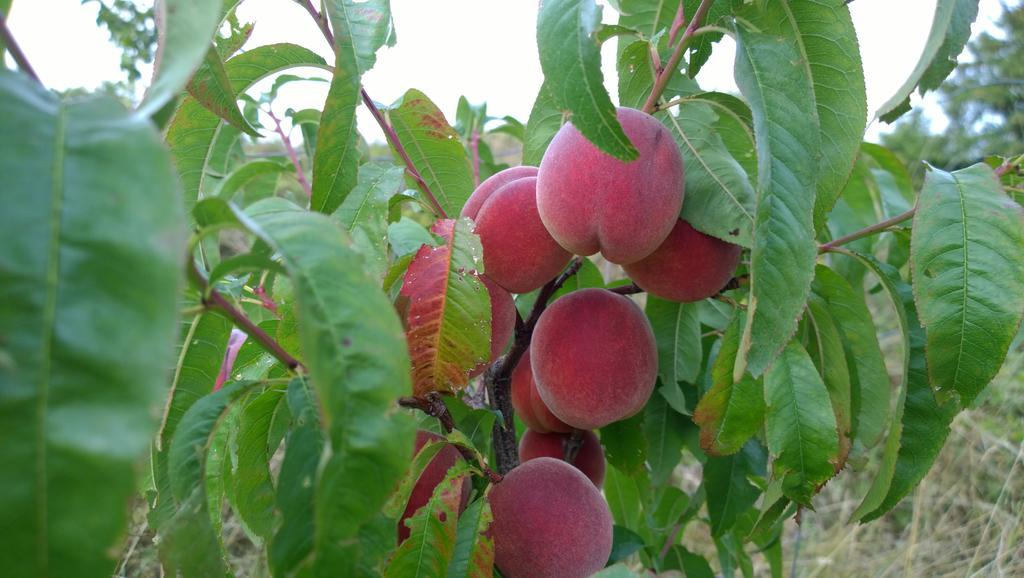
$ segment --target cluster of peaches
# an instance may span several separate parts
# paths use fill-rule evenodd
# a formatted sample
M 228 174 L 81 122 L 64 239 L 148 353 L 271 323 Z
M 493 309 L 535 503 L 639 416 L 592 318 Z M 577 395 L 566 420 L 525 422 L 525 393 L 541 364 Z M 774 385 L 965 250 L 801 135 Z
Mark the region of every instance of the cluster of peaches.
M 601 152 L 570 124 L 565 124 L 551 142 L 538 168 L 522 166 L 505 170 L 484 181 L 467 201 L 462 215 L 473 219 L 483 248 L 484 278 L 492 303 L 492 354 L 496 359 L 512 336 L 516 313 L 510 293 L 528 293 L 541 287 L 564 270 L 573 255 L 602 255 L 607 261 L 621 265 L 632 281 L 649 294 L 673 301 L 690 302 L 716 295 L 729 280 L 739 262 L 740 247 L 703 234 L 678 217 L 685 193 L 683 160 L 669 131 L 657 119 L 638 110 L 619 108 L 617 117 L 640 156 L 626 163 Z M 490 531 L 495 543 L 495 563 L 506 578 L 588 576 L 604 567 L 612 547 L 612 517 L 601 494 L 605 465 L 600 442 L 592 430 L 634 415 L 643 409 L 656 383 L 658 364 L 655 336 L 643 311 L 628 297 L 603 289 L 582 289 L 558 299 L 539 317 L 529 349 L 512 372 L 513 408 L 528 428 L 519 445 L 521 465 L 509 472 L 488 494 L 494 518 Z M 403 521 L 423 505 L 460 454 L 449 446 L 436 457 L 418 481 L 399 527 L 400 541 L 409 533 Z M 430 437 L 423 433 L 417 438 L 417 451 Z

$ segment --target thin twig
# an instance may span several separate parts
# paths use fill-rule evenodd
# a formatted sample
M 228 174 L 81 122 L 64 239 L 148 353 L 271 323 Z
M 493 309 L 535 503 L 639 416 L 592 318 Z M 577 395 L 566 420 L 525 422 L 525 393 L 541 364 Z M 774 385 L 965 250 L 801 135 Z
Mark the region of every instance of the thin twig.
M 479 144 L 479 140 L 480 136 L 478 131 L 474 129 L 471 134 L 470 143 L 472 162 L 472 167 L 474 183 L 474 188 L 478 187 L 480 183 L 480 167 Z
M 644 292 L 644 289 L 641 288 L 634 283 L 619 286 L 608 289 L 610 291 L 622 295 L 629 295 L 636 294 Z
M 365 89 L 360 89 L 362 101 L 384 133 L 389 143 L 405 164 L 406 171 L 427 198 L 435 211 L 441 218 L 448 218 L 447 214 L 434 195 L 426 182 L 416 168 L 394 130 L 387 121 Z M 309 0 L 302 0 L 301 4 L 311 16 L 317 24 L 332 50 L 336 50 L 333 34 L 326 17 L 315 8 Z
M 295 169 L 298 181 L 307 195 L 312 198 L 312 191 L 311 186 L 306 177 L 296 152 L 288 136 L 283 130 L 280 120 L 272 111 L 269 107 L 264 111 L 271 119 L 275 125 L 275 131 L 282 140 L 288 156 L 292 163 Z
M 449 217 L 434 195 L 426 182 L 416 168 L 393 128 L 386 120 L 364 88 L 360 88 L 363 101 L 384 133 L 388 141 L 403 161 L 407 172 L 416 182 L 420 189 L 428 199 L 439 216 L 443 218 Z
M 210 287 L 205 276 L 201 273 L 190 255 L 189 259 L 191 275 L 199 285 L 204 296 L 203 304 L 209 308 L 218 308 L 228 316 L 234 323 L 238 327 L 262 346 L 276 358 L 292 370 L 305 369 L 303 365 L 283 348 L 278 342 L 257 325 L 227 299 L 217 291 Z
M 26 56 L 17 43 L 7 25 L 6 17 L 0 12 L 0 37 L 20 70 L 41 84 L 41 80 L 29 62 Z
M 834 248 L 862 238 L 884 230 L 890 227 L 910 219 L 915 215 L 916 207 L 894 217 L 885 220 L 845 236 L 839 238 L 819 246 L 819 253 L 824 253 Z
M 661 73 L 657 77 L 651 92 L 643 107 L 643 111 L 649 113 L 653 112 L 658 101 L 676 70 L 695 31 L 701 24 L 714 0 L 702 0 L 670 57 Z
M 455 428 L 454 421 L 439 392 L 431 392 L 423 396 L 412 396 L 400 398 L 398 404 L 403 407 L 418 409 L 429 415 L 438 419 L 446 434 L 452 432 Z M 481 460 L 478 464 L 484 474 L 492 484 L 502 482 L 503 476 L 494 471 Z M 458 444 L 450 444 L 456 448 L 467 462 L 472 463 L 477 462 L 477 457 L 470 449 Z

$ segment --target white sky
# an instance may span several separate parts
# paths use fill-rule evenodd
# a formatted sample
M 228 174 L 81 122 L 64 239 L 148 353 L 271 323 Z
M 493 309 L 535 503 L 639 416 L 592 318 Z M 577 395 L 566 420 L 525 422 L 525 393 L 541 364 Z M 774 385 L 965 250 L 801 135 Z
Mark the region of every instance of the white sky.
M 491 116 L 513 115 L 525 123 L 542 79 L 535 41 L 536 1 L 521 0 L 391 0 L 398 39 L 397 46 L 380 51 L 376 66 L 364 78 L 364 86 L 373 99 L 390 104 L 410 88 L 419 88 L 437 104 L 452 123 L 460 94 L 474 103 L 487 102 Z M 44 83 L 51 88 L 96 87 L 104 81 L 121 79 L 120 52 L 109 42 L 107 31 L 95 24 L 96 4 L 82 6 L 79 0 L 15 0 L 8 25 Z M 936 0 L 857 0 L 850 5 L 862 51 L 870 116 L 900 85 L 915 65 L 930 26 Z M 305 11 L 293 2 L 285 0 L 245 0 L 237 11 L 241 20 L 257 23 L 247 47 L 276 42 L 292 42 L 305 45 L 328 57 L 329 48 Z M 732 71 L 734 48 L 728 37 L 721 42 L 697 78 L 703 88 L 736 92 Z M 291 83 L 282 90 L 274 109 L 321 107 L 327 91 L 325 83 Z M 972 31 L 992 30 L 1000 12 L 999 0 L 981 0 L 979 17 Z M 614 42 L 606 43 L 604 51 L 605 81 L 615 99 Z M 368 140 L 384 140 L 365 107 L 359 107 L 359 128 Z M 605 21 L 614 21 L 615 11 L 607 6 L 604 11 Z M 925 108 L 938 110 L 933 96 L 926 99 Z M 877 138 L 879 126 L 870 128 L 868 138 Z M 269 88 L 269 79 L 256 88 Z

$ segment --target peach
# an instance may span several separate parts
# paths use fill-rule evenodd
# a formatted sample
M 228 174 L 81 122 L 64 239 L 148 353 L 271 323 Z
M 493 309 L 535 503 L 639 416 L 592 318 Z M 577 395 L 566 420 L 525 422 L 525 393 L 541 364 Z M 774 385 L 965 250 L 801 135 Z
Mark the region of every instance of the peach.
M 449 445 L 439 451 L 423 471 L 413 487 L 408 503 L 398 523 L 398 543 L 400 544 L 410 536 L 410 529 L 406 526 L 405 521 L 413 516 L 417 510 L 424 506 L 430 499 L 435 489 L 444 479 L 449 469 L 455 465 L 458 460 L 462 459 L 461 455 L 455 447 Z M 420 451 L 428 442 L 444 440 L 441 436 L 421 429 L 416 435 L 414 455 Z M 462 485 L 460 512 L 466 507 L 471 490 L 471 482 L 467 476 Z
M 679 219 L 669 236 L 657 250 L 643 260 L 623 267 L 626 273 L 639 287 L 656 296 L 673 301 L 686 302 L 698 301 L 717 294 L 731 278 L 739 263 L 742 248 L 696 230 L 686 221 Z
M 475 219 L 477 214 L 484 203 L 494 192 L 506 184 L 525 177 L 536 177 L 538 171 L 537 167 L 523 165 L 509 168 L 498 172 L 482 182 L 473 192 L 462 208 L 461 215 Z
M 512 296 L 485 275 L 478 277 L 488 291 L 491 305 L 491 339 L 490 360 L 477 366 L 470 371 L 469 377 L 474 377 L 480 374 L 501 355 L 513 334 L 516 320 L 516 310 Z
M 621 161 L 601 151 L 591 143 L 570 123 L 563 125 L 551 142 L 540 164 L 537 187 L 537 204 L 541 219 L 554 239 L 570 252 L 585 256 L 600 252 L 607 260 L 617 264 L 634 263 L 652 253 L 668 236 L 679 215 L 684 195 L 684 170 L 682 158 L 671 133 L 655 118 L 638 110 L 619 108 L 616 115 L 626 134 L 639 152 L 639 158 L 628 162 Z
M 529 176 L 512 180 L 490 193 L 482 186 L 474 192 L 462 213 L 475 221 L 474 231 L 479 235 L 483 249 L 484 271 L 488 277 L 512 293 L 526 293 L 537 289 L 556 276 L 564 269 L 571 257 L 551 236 L 539 218 L 536 201 L 536 177 Z M 475 214 L 471 210 L 478 205 L 474 198 L 481 194 L 487 196 Z M 485 185 L 503 173 L 499 173 L 484 183 Z
M 610 510 L 599 491 L 583 473 L 563 461 L 547 457 L 541 457 L 523 463 L 509 472 L 500 483 L 495 484 L 488 497 L 494 517 L 490 530 L 494 543 L 496 564 L 505 578 L 585 578 L 602 569 L 611 554 L 613 524 Z
M 529 429 L 541 433 L 549 433 L 554 432 L 567 433 L 572 431 L 572 427 L 559 420 L 544 403 L 538 393 L 534 382 L 529 350 L 527 350 L 514 369 L 511 376 L 511 386 L 512 402 L 515 412 Z
M 572 434 L 558 433 L 549 434 L 528 430 L 521 438 L 519 446 L 519 459 L 523 462 L 542 457 L 550 457 L 566 461 L 577 468 L 593 482 L 596 487 L 602 488 L 605 472 L 605 465 L 604 452 L 596 435 L 591 431 L 582 431 L 581 443 L 574 461 L 565 460 L 565 449 L 570 440 Z
M 580 429 L 595 429 L 636 414 L 644 407 L 655 385 L 658 365 L 656 344 L 652 329 L 640 308 L 627 297 L 602 289 L 583 289 L 571 293 L 557 300 L 544 311 L 535 328 L 530 349 L 533 373 L 538 393 L 552 413 L 570 426 Z

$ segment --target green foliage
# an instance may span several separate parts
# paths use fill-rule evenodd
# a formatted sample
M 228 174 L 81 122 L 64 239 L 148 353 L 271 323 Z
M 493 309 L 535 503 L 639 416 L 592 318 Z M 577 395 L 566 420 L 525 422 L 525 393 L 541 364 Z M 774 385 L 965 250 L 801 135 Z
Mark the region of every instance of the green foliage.
M 114 566 L 109 553 L 125 530 L 126 508 L 133 492 L 136 467 L 159 427 L 155 410 L 167 394 L 167 368 L 172 367 L 174 338 L 178 326 L 178 291 L 182 284 L 184 216 L 169 157 L 150 124 L 132 116 L 110 96 L 63 101 L 22 75 L 0 70 L 0 130 L 7 136 L 0 162 L 6 181 L 0 231 L 0 284 L 5 288 L 0 310 L 0 436 L 3 441 L 0 474 L 0 500 L 5 537 L 0 553 L 7 574 L 14 576 L 104 575 Z
M 758 186 L 750 269 L 751 291 L 749 311 L 734 370 L 734 381 L 738 381 L 745 369 L 755 376 L 763 374 L 796 329 L 797 318 L 803 310 L 813 273 L 815 253 L 812 211 L 818 174 L 819 122 L 816 114 L 806 114 L 815 107 L 813 80 L 801 54 L 801 45 L 794 30 L 762 31 L 757 26 L 765 26 L 774 19 L 771 13 L 754 5 L 747 5 L 742 12 L 743 20 L 737 22 L 737 56 L 735 66 L 736 82 L 751 106 L 758 152 Z
M 20 74 L 0 71 L 0 127 L 9 138 L 0 165 L 11 194 L 0 217 L 0 287 L 0 462 L 1 565 L 12 576 L 110 575 L 133 490 L 143 495 L 162 573 L 187 577 L 252 573 L 274 576 L 493 576 L 501 537 L 493 535 L 488 491 L 514 463 L 514 417 L 505 403 L 512 363 L 491 360 L 491 294 L 482 284 L 484 246 L 460 211 L 478 183 L 501 170 L 520 142 L 525 165 L 540 165 L 549 142 L 567 120 L 607 154 L 627 161 L 638 155 L 618 124 L 601 72 L 602 43 L 617 38 L 618 105 L 641 109 L 650 100 L 655 118 L 669 129 L 687 170 L 682 218 L 707 235 L 742 247 L 741 262 L 724 292 L 694 304 L 637 295 L 657 344 L 658 380 L 643 410 L 597 431 L 607 467 L 602 491 L 615 525 L 605 577 L 679 571 L 688 576 L 782 574 L 787 520 L 837 495 L 821 488 L 848 469 L 870 473 L 850 522 L 874 521 L 896 507 L 931 470 L 962 409 L 986 402 L 985 389 L 1016 345 L 1024 309 L 1024 221 L 1018 204 L 1021 158 L 995 158 L 957 171 L 906 165 L 907 147 L 938 143 L 935 166 L 955 168 L 993 153 L 1019 154 L 1016 94 L 1021 8 L 1010 9 L 1001 21 L 1009 39 L 983 35 L 969 45 L 974 60 L 939 88 L 967 40 L 977 1 L 941 0 L 918 68 L 878 114 L 887 121 L 903 113 L 911 91 L 940 90 L 956 123 L 946 137 L 930 137 L 912 123 L 888 137 L 898 150 L 861 142 L 866 122 L 864 75 L 848 7 L 838 0 L 612 1 L 618 24 L 605 24 L 594 0 L 548 0 L 539 8 L 536 39 L 544 80 L 526 124 L 461 97 L 452 124 L 426 95 L 412 88 L 390 107 L 373 102 L 361 85 L 382 47 L 396 43 L 390 1 L 331 0 L 305 6 L 331 44 L 334 65 L 295 43 L 243 48 L 257 23 L 239 23 L 235 2 L 161 1 L 160 61 L 144 102 L 133 115 L 108 97 L 54 96 Z M 584 259 L 552 286 L 513 298 L 519 315 L 508 357 L 523 354 L 543 306 L 576 290 L 597 287 L 629 295 L 640 290 L 605 261 Z M 100 21 L 125 48 L 126 65 L 148 57 L 156 34 L 151 11 L 116 0 L 101 2 Z M 301 66 L 332 72 L 324 105 L 273 116 L 273 133 L 261 126 L 286 84 L 310 79 L 284 72 Z M 705 91 L 695 78 L 724 34 L 735 34 L 737 96 Z M 462 455 L 407 524 L 410 537 L 397 545 L 395 528 L 417 484 L 455 451 Z M 365 142 L 354 120 L 359 103 L 372 109 L 391 146 Z M 255 567 L 237 568 L 231 536 L 243 535 Z M 413 455 L 415 427 L 444 433 Z M 632 344 L 616 342 L 601 362 L 622 358 Z M 147 447 L 146 479 L 135 483 Z M 166 123 L 163 147 L 153 126 Z M 276 74 L 265 93 L 252 88 Z

